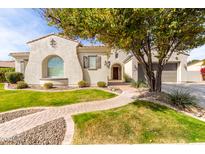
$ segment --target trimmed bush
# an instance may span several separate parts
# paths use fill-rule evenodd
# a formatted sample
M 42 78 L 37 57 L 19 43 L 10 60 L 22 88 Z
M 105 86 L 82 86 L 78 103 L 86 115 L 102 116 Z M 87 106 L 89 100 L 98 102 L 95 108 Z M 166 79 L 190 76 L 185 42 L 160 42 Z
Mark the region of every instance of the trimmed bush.
M 26 82 L 22 81 L 18 81 L 17 84 L 17 89 L 21 89 L 28 88 L 28 84 Z
M 82 80 L 78 82 L 78 86 L 81 88 L 89 86 L 88 85 L 88 83 L 86 81 Z
M 177 89 L 173 90 L 172 90 L 170 94 L 168 96 L 169 99 L 171 104 L 181 109 L 185 109 L 187 107 L 185 106 L 196 105 L 197 100 L 195 96 L 192 96 L 190 92 L 186 90 L 182 90 Z
M 5 73 L 9 72 L 13 72 L 16 70 L 13 68 L 0 68 L 0 83 L 6 82 Z
M 49 83 L 44 83 L 43 87 L 46 89 L 50 89 L 53 88 L 53 83 L 47 82 Z
M 146 82 L 142 80 L 136 81 L 133 80 L 131 83 L 131 86 L 137 88 L 147 88 L 148 86 Z
M 97 86 L 100 87 L 106 87 L 106 83 L 102 81 L 98 81 L 100 82 L 97 82 Z
M 23 81 L 24 77 L 23 73 L 17 72 L 8 72 L 6 73 L 5 74 L 5 75 L 7 82 L 14 84 L 18 82 L 19 81 Z

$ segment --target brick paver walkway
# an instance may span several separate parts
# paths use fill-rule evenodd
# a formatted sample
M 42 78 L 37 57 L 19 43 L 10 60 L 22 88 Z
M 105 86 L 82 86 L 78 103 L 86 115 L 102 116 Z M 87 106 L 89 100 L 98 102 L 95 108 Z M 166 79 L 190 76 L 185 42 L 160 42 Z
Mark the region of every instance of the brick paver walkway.
M 121 86 L 120 88 L 124 91 L 118 96 L 110 99 L 98 101 L 86 102 L 75 104 L 65 106 L 61 107 L 56 107 L 45 110 L 41 112 L 37 112 L 37 113 L 25 116 L 0 124 L 0 138 L 10 138 L 16 135 L 38 126 L 50 121 L 63 117 L 65 118 L 67 129 L 66 134 L 64 139 L 63 144 L 69 144 L 71 143 L 74 131 L 74 123 L 71 117 L 71 115 L 88 112 L 94 111 L 105 110 L 125 105 L 133 101 L 133 96 L 136 95 L 135 90 L 136 89 L 126 86 Z

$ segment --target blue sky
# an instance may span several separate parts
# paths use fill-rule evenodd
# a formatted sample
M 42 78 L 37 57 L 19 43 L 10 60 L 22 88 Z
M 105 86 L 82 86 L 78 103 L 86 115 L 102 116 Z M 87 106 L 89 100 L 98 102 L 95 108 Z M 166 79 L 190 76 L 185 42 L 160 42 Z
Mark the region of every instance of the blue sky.
M 52 33 L 55 33 L 59 31 L 54 27 L 52 27 L 48 26 L 46 22 L 35 10 L 31 9 L 0 9 L 0 60 L 9 60 L 12 58 L 8 56 L 10 52 L 26 51 L 30 51 L 26 43 L 30 40 Z M 195 49 L 191 51 L 189 59 L 204 59 L 205 57 L 205 46 L 202 46 L 202 47 Z M 89 45 L 89 42 L 85 41 L 82 41 L 83 44 Z

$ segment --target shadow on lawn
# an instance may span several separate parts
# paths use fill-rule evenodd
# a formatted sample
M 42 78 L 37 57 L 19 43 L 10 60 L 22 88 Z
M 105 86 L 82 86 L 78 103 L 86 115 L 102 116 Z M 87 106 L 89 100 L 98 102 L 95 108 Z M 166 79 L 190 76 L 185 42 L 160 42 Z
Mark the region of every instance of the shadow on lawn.
M 157 104 L 156 104 L 152 102 L 142 100 L 138 100 L 132 103 L 134 104 L 134 105 L 138 107 L 144 107 L 151 110 L 155 112 L 167 112 L 165 111 L 169 110 L 169 108 L 165 106 Z

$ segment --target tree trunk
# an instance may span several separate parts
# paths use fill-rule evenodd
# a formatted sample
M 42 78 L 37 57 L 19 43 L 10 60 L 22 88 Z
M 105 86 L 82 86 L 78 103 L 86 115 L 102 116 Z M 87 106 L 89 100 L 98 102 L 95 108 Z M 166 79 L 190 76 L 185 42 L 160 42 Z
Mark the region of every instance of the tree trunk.
M 155 79 L 154 74 L 152 71 L 148 74 L 150 74 L 148 78 L 147 77 L 149 87 L 149 91 L 152 92 L 154 92 L 156 88 L 155 87 L 155 81 L 156 83 Z
M 159 64 L 158 65 L 156 76 L 156 85 L 155 83 L 156 92 L 161 92 L 162 80 L 161 81 L 162 76 L 163 66 Z
M 144 64 L 143 66 L 143 70 L 146 77 L 148 86 L 149 86 L 149 90 L 150 92 L 154 92 L 156 88 L 155 87 L 155 83 L 156 85 L 155 81 L 156 83 L 154 72 L 150 69 L 152 68 L 146 67 Z

